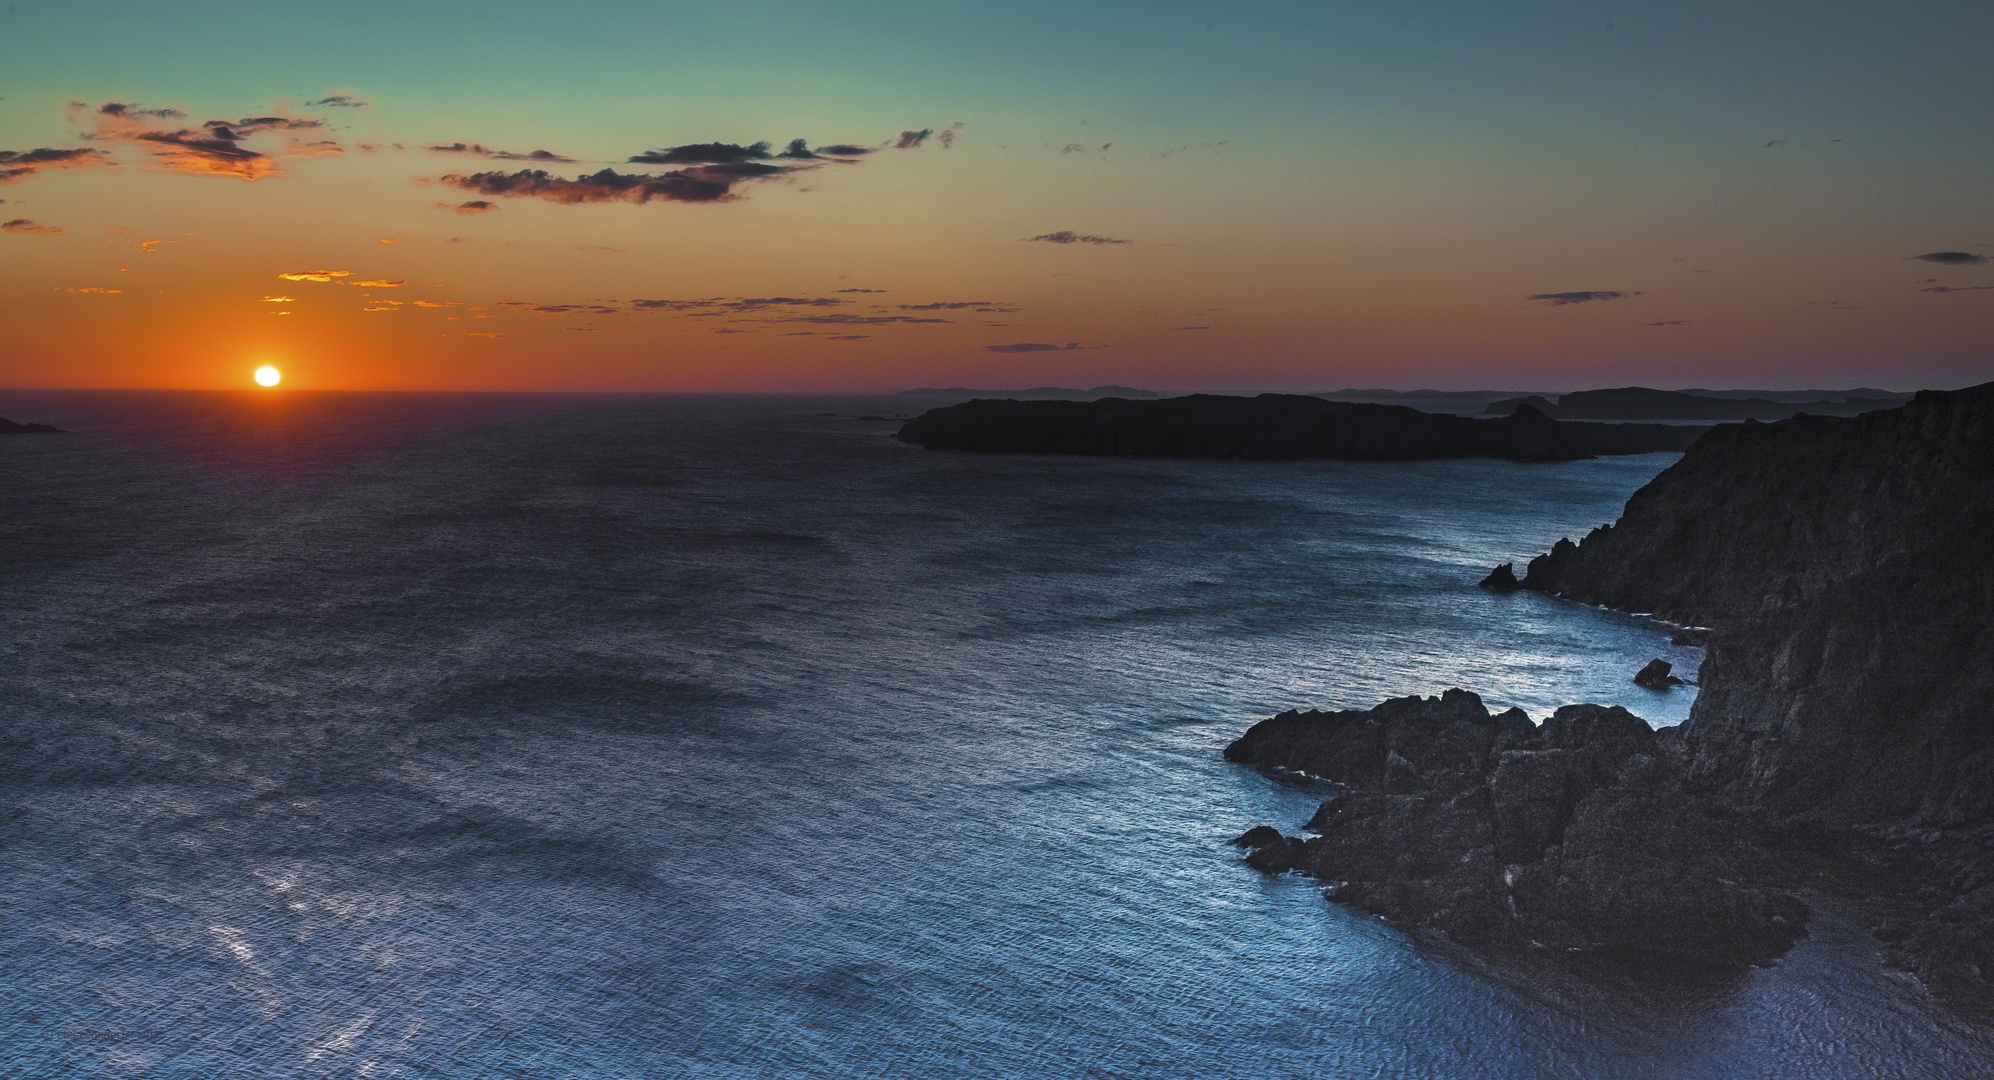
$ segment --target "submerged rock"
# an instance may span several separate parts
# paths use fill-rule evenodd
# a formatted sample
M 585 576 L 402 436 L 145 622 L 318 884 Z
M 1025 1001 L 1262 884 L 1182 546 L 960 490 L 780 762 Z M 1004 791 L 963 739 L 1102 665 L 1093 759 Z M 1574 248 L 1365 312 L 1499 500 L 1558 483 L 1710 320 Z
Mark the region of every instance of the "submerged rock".
M 1632 679 L 1636 684 L 1651 690 L 1665 691 L 1684 682 L 1681 678 L 1671 674 L 1672 666 L 1669 662 L 1656 657 L 1643 667 Z

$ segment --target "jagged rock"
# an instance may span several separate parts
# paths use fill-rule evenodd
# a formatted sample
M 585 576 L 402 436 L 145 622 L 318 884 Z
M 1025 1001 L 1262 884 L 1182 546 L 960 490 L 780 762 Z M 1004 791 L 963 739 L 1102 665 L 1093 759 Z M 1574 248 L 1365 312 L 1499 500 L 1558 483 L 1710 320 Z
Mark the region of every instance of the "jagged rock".
M 1657 658 L 1652 660 L 1634 676 L 1633 681 L 1638 685 L 1651 690 L 1664 691 L 1674 686 L 1684 684 L 1682 679 L 1671 674 L 1672 666 L 1668 661 Z
M 1284 837 L 1277 829 L 1267 825 L 1261 825 L 1251 829 L 1230 841 L 1232 845 L 1249 849 L 1255 849 L 1280 840 Z
M 1514 575 L 1513 564 L 1505 563 L 1499 565 L 1479 583 L 1479 587 L 1497 592 L 1511 592 L 1519 590 L 1524 586 Z
M 1456 688 L 1437 698 L 1401 698 L 1365 711 L 1285 713 L 1252 727 L 1225 751 L 1235 762 L 1302 770 L 1345 786 L 1308 823 L 1319 835 L 1307 840 L 1283 837 L 1257 848 L 1249 862 L 1272 873 L 1294 869 L 1335 884 L 1333 898 L 1470 945 L 1665 964 L 1673 968 L 1732 970 L 1772 961 L 1804 932 L 1806 908 L 1786 893 L 1749 881 L 1750 846 L 1741 830 L 1680 801 L 1670 751 L 1646 722 L 1618 707 L 1566 706 L 1537 728 L 1518 709 L 1492 716 L 1474 694 Z

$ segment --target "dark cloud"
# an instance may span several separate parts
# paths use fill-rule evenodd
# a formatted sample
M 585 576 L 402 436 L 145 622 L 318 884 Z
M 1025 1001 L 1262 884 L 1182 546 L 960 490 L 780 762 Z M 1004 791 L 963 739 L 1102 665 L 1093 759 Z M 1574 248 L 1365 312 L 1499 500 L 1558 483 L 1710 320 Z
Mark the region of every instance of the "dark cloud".
M 100 115 L 124 118 L 184 119 L 186 114 L 183 110 L 172 108 L 147 109 L 131 104 L 116 102 L 107 102 L 97 110 Z M 84 102 L 72 102 L 72 106 L 86 106 Z
M 859 334 L 841 334 L 837 335 L 829 335 L 827 340 L 840 341 L 862 341 L 871 339 L 871 335 Z
M 1208 331 L 1212 327 L 1208 325 L 1189 325 L 1170 328 L 1173 331 Z
M 324 129 L 322 120 L 268 115 L 229 120 L 209 120 L 194 128 L 163 129 L 150 126 L 149 120 L 183 118 L 185 114 L 176 109 L 146 109 L 130 103 L 107 102 L 96 110 L 92 139 L 141 145 L 165 168 L 200 175 L 228 175 L 252 181 L 279 173 L 273 155 L 242 146 L 245 140 L 268 133 L 292 133 Z M 308 143 L 293 139 L 287 147 L 295 156 L 321 156 L 342 152 L 337 143 L 327 139 Z
M 554 176 L 542 170 L 526 170 L 515 173 L 491 172 L 443 175 L 440 182 L 472 193 L 489 196 L 538 198 L 567 205 L 617 201 L 648 203 L 652 201 L 711 203 L 738 200 L 734 188 L 744 181 L 771 178 L 805 166 L 779 166 L 745 161 L 702 165 L 660 174 L 623 174 L 610 169 L 572 179 Z
M 486 200 L 469 200 L 458 204 L 453 208 L 454 212 L 465 215 L 474 215 L 495 212 L 501 208 L 497 204 Z
M 941 149 L 947 150 L 952 148 L 957 138 L 959 132 L 964 126 L 963 122 L 958 121 L 939 132 L 936 137 Z
M 772 151 L 772 144 L 766 141 L 745 145 L 718 142 L 682 145 L 635 155 L 628 159 L 629 163 L 661 165 L 699 165 L 719 167 L 737 167 L 772 161 L 819 161 L 862 156 L 871 152 L 869 148 L 840 143 L 811 150 L 805 139 L 795 138 L 780 152 Z M 766 175 L 799 168 L 795 166 L 760 166 L 744 175 Z
M 57 235 L 65 231 L 60 227 L 41 225 L 25 218 L 16 218 L 0 224 L 0 230 L 16 233 L 49 236 Z
M 1000 353 L 1024 353 L 1066 351 L 1077 351 L 1087 348 L 1076 343 L 1061 345 L 1028 342 L 1024 343 L 985 345 L 984 350 Z
M 911 311 L 969 310 L 981 313 L 1014 313 L 1022 309 L 1006 305 L 1002 302 L 980 301 L 956 301 L 954 302 L 937 302 L 910 305 L 906 304 L 898 305 L 899 310 Z
M 1987 291 L 1994 290 L 1994 285 L 1962 286 L 1951 286 L 1935 285 L 1921 288 L 1917 291 L 1932 293 L 1944 293 L 1964 291 Z
M 842 294 L 877 294 L 886 292 L 889 290 L 862 288 L 846 288 L 834 290 L 834 292 Z
M 918 131 L 907 130 L 901 133 L 892 143 L 893 147 L 897 149 L 909 149 L 918 148 L 934 133 L 932 129 L 922 129 Z
M 634 155 L 627 160 L 632 163 L 653 164 L 715 164 L 765 160 L 771 157 L 769 142 L 764 141 L 744 146 L 720 142 L 697 144 L 690 144 Z M 799 146 L 803 140 L 797 140 L 791 148 Z
M 1026 238 L 1025 242 L 1045 242 L 1065 245 L 1079 243 L 1098 245 L 1124 245 L 1134 243 L 1129 240 L 1090 234 L 1077 233 L 1071 230 L 1062 230 L 1038 235 Z
M 436 154 L 476 156 L 499 160 L 537 161 L 555 163 L 572 163 L 577 160 L 542 149 L 523 153 L 491 149 L 480 144 L 457 142 L 449 145 L 432 145 L 425 148 L 430 152 Z
M 602 315 L 611 315 L 622 314 L 621 310 L 613 306 L 598 304 L 537 304 L 532 302 L 511 300 L 501 300 L 492 304 L 495 308 L 530 311 L 545 315 L 570 315 L 580 313 Z
M 305 103 L 306 107 L 332 107 L 365 108 L 370 106 L 371 102 L 353 95 L 341 93 L 330 94 L 323 98 Z
M 1613 300 L 1642 295 L 1639 291 L 1588 290 L 1553 293 L 1535 294 L 1526 297 L 1527 300 L 1542 302 L 1550 306 L 1565 306 L 1587 302 Z
M 950 321 L 945 319 L 906 316 L 862 315 L 842 313 L 788 316 L 778 321 L 815 325 L 877 325 L 900 324 L 942 324 Z
M 88 148 L 66 149 L 39 148 L 26 151 L 0 151 L 0 183 L 13 182 L 35 174 L 45 169 L 102 166 L 112 164 L 109 155 L 99 150 Z
M 1675 319 L 1677 320 L 1668 320 L 1651 322 L 1644 324 L 1653 327 L 1666 327 L 1684 325 L 1688 324 L 1689 320 Z
M 1907 257 L 1907 261 L 1915 260 L 1946 265 L 1977 265 L 1987 263 L 1988 257 L 1972 253 L 1957 251 L 1936 251 Z

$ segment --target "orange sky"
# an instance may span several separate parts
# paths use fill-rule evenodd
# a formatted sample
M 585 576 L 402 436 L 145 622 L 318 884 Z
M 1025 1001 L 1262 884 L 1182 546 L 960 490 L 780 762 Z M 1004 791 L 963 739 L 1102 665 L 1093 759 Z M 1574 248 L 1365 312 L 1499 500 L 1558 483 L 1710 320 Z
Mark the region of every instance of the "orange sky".
M 0 386 L 230 387 L 272 362 L 296 388 L 756 391 L 1120 383 L 1162 389 L 1214 388 L 1957 385 L 1994 378 L 1994 228 L 1984 191 L 1994 160 L 1994 78 L 1966 41 L 1994 40 L 1983 12 L 1948 19 L 1690 6 L 1671 19 L 1548 5 L 1536 36 L 1475 5 L 1432 5 L 1399 24 L 1332 7 L 1309 15 L 1251 7 L 1220 21 L 1184 6 L 1024 5 L 921 14 L 864 5 L 833 17 L 805 4 L 712 15 L 662 43 L 504 24 L 507 11 L 484 6 L 474 29 L 449 5 L 403 18 L 391 33 L 260 9 L 118 26 L 83 60 L 56 46 L 90 18 L 54 10 L 0 15 L 0 56 L 12 83 L 0 106 Z M 220 64 L 202 45 L 239 16 L 288 50 L 243 46 Z

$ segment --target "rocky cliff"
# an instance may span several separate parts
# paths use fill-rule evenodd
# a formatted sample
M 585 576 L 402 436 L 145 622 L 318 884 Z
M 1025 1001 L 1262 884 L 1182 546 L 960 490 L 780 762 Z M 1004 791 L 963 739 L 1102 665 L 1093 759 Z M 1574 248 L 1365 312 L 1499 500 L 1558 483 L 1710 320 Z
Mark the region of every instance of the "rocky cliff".
M 1531 561 L 1520 587 L 1709 628 L 1699 694 L 1687 723 L 1644 744 L 1623 721 L 1608 753 L 1548 722 L 1534 747 L 1498 717 L 1477 772 L 1418 770 L 1424 790 L 1407 795 L 1320 732 L 1325 721 L 1277 718 L 1257 727 L 1227 752 L 1233 759 L 1312 772 L 1350 783 L 1351 824 L 1318 814 L 1318 839 L 1257 843 L 1259 863 L 1355 883 L 1349 901 L 1465 941 L 1565 942 L 1565 948 L 1641 950 L 1682 960 L 1718 949 L 1751 963 L 1777 955 L 1796 914 L 1790 893 L 1838 881 L 1858 898 L 1887 954 L 1957 1004 L 1994 1010 L 1994 617 L 1994 383 L 1959 391 L 1922 393 L 1901 408 L 1850 418 L 1808 417 L 1714 428 L 1628 502 L 1620 520 Z M 1543 819 L 1542 798 L 1499 777 L 1557 750 L 1613 765 L 1557 766 L 1561 830 L 1529 832 L 1520 847 L 1506 821 Z M 1426 816 L 1441 850 L 1407 863 L 1408 814 Z M 1471 807 L 1487 828 L 1435 816 L 1435 805 Z M 1494 913 L 1493 936 L 1457 913 Z M 1516 580 L 1501 567 L 1484 584 L 1503 589 Z M 1657 930 L 1646 938 L 1623 924 L 1631 916 Z M 1712 925 L 1704 941 L 1677 926 Z
M 1112 398 L 1093 401 L 978 400 L 928 411 L 905 425 L 896 437 L 935 450 L 1054 453 L 1137 457 L 1372 460 L 1492 457 L 1526 460 L 1557 460 L 1684 449 L 1701 430 L 1672 425 L 1586 424 L 1556 421 L 1530 408 L 1499 419 L 1479 419 L 1422 412 L 1405 406 L 1329 401 L 1302 395 L 1262 394 L 1253 398 L 1198 394 L 1146 402 Z

